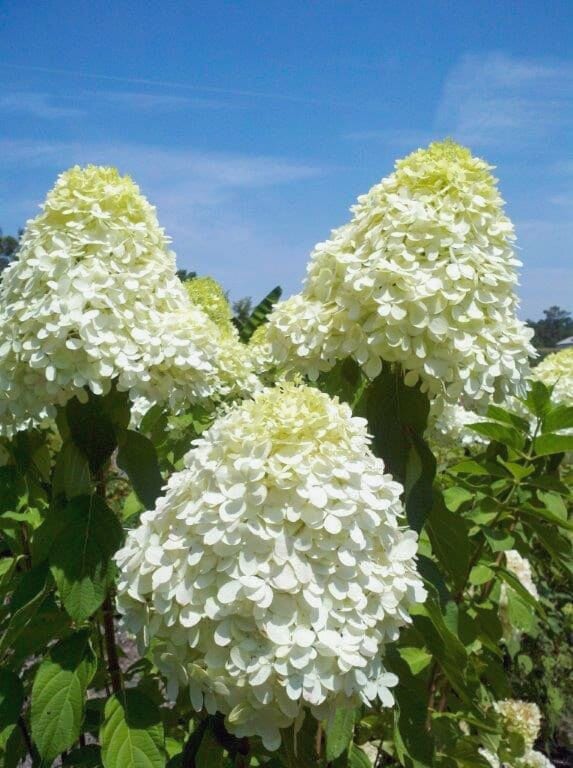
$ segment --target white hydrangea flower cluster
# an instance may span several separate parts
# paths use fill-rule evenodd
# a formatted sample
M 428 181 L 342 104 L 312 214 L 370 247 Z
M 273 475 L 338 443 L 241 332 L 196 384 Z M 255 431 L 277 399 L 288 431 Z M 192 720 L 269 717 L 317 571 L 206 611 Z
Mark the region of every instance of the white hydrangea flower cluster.
M 480 750 L 481 754 L 487 759 L 494 768 L 537 768 L 554 768 L 553 763 L 543 754 L 533 749 L 533 745 L 539 735 L 541 723 L 541 712 L 536 704 L 519 700 L 505 700 L 494 703 L 494 708 L 501 716 L 504 729 L 509 732 L 522 736 L 525 746 L 524 754 L 512 758 L 511 763 L 501 763 L 498 757 L 486 750 Z
M 332 232 L 330 240 L 316 246 L 311 256 L 303 292 L 277 305 L 270 319 L 269 338 L 278 364 L 287 364 L 315 380 L 321 371 L 328 371 L 338 359 L 352 356 L 372 379 L 380 373 L 383 361 L 402 366 L 407 384 L 420 383 L 430 396 L 441 395 L 456 403 L 462 394 L 478 401 L 520 390 L 528 368 L 528 356 L 535 354 L 530 342 L 533 332 L 516 318 L 516 267 L 520 265 L 513 252 L 514 233 L 488 165 L 454 142 L 446 141 L 416 152 L 396 163 L 396 171 L 358 199 L 351 222 Z
M 402 487 L 384 472 L 383 462 L 372 455 L 365 420 L 353 417 L 350 408 L 316 389 L 289 383 L 256 394 L 254 399 L 230 408 L 196 443 L 185 458 L 186 468 L 170 478 L 165 496 L 159 499 L 155 510 L 144 513 L 116 558 L 119 567 L 118 606 L 127 626 L 147 646 L 153 637 L 156 663 L 167 679 L 169 695 L 174 698 L 180 685 L 189 686 L 193 706 L 226 713 L 229 730 L 239 736 L 259 735 L 271 751 L 280 745 L 280 730 L 295 722 L 307 706 L 316 717 L 327 717 L 335 706 L 352 706 L 378 698 L 383 706 L 391 706 L 397 677 L 385 670 L 382 658 L 385 643 L 397 639 L 400 627 L 409 622 L 408 606 L 426 598 L 415 564 L 417 535 L 403 526 Z
M 0 419 L 6 433 L 53 415 L 55 407 L 74 397 L 85 398 L 85 386 L 97 395 L 108 391 L 113 380 L 134 399 L 141 396 L 152 402 L 166 401 L 172 404 L 252 390 L 256 383 L 249 357 L 234 339 L 225 337 L 200 309 L 192 305 L 175 271 L 174 254 L 168 250 L 168 240 L 157 221 L 155 211 L 129 177 L 121 177 L 115 168 L 75 167 L 61 175 L 47 197 L 42 213 L 27 224 L 17 259 L 4 273 L 0 287 Z
M 533 378 L 540 381 L 548 386 L 554 386 L 553 393 L 554 399 L 568 405 L 573 403 L 573 347 L 549 355 L 545 358 L 533 369 L 532 374 Z
M 554 764 L 544 755 L 540 752 L 531 749 L 527 751 L 525 755 L 521 758 L 519 758 L 516 764 L 516 768 L 556 768 Z
M 484 420 L 483 417 L 457 403 L 444 403 L 440 397 L 433 401 L 430 413 L 428 435 L 429 440 L 445 446 L 460 446 L 465 448 L 477 445 L 487 445 L 488 440 L 468 427 L 472 425 Z
M 555 768 L 554 764 L 543 754 L 535 750 L 528 750 L 522 757 L 516 758 L 510 763 L 506 762 L 502 763 L 497 755 L 489 750 L 481 748 L 478 751 L 483 758 L 487 761 L 492 768 Z
M 494 710 L 501 716 L 503 727 L 509 732 L 518 734 L 523 738 L 526 752 L 531 750 L 540 730 L 541 722 L 541 713 L 538 706 L 534 703 L 520 700 L 504 700 L 494 703 Z

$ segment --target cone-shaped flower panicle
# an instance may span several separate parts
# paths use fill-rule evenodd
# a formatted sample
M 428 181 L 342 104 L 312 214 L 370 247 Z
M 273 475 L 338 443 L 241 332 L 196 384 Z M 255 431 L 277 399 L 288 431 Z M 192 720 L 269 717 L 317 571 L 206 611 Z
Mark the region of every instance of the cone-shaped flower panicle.
M 554 386 L 553 395 L 554 399 L 565 404 L 573 404 L 573 348 L 567 348 L 556 353 L 552 353 L 545 358 L 533 369 L 532 378 L 540 381 L 548 386 Z
M 129 177 L 121 177 L 114 168 L 75 167 L 61 175 L 47 197 L 41 214 L 27 224 L 17 260 L 4 273 L 0 288 L 0 421 L 7 431 L 53 414 L 53 407 L 75 396 L 84 397 L 86 385 L 96 394 L 107 392 L 114 378 L 120 390 L 129 390 L 132 400 L 141 395 L 152 402 L 166 400 L 173 404 L 250 388 L 254 382 L 247 354 L 238 359 L 239 347 L 221 343 L 221 332 L 198 307 L 192 305 L 175 271 L 174 254 L 168 250 L 168 239 L 158 224 L 155 211 Z
M 221 416 L 186 455 L 186 468 L 169 479 L 166 496 L 158 500 L 156 509 L 143 514 L 138 528 L 129 533 L 125 547 L 115 556 L 119 567 L 118 604 L 127 625 L 146 645 L 154 637 L 155 660 L 167 680 L 169 693 L 174 697 L 180 685 L 188 686 L 194 707 L 225 712 L 229 729 L 238 736 L 259 735 L 270 750 L 280 746 L 280 729 L 291 725 L 306 707 L 317 717 L 327 716 L 334 707 L 379 701 L 388 707 L 394 702 L 390 688 L 398 682 L 383 666 L 384 643 L 397 639 L 400 627 L 409 622 L 408 606 L 424 600 L 425 593 L 415 565 L 417 534 L 403 527 L 402 487 L 384 472 L 383 462 L 372 455 L 364 420 L 352 417 L 349 407 L 312 388 L 289 383 L 261 392 Z
M 330 369 L 338 359 L 352 356 L 372 379 L 377 376 L 384 361 L 401 365 L 408 385 L 420 381 L 423 390 L 432 395 L 442 394 L 455 403 L 462 394 L 476 400 L 518 391 L 528 367 L 532 331 L 516 318 L 517 301 L 514 291 L 518 262 L 512 248 L 514 233 L 488 165 L 451 141 L 433 144 L 397 162 L 394 172 L 357 200 L 350 223 L 332 232 L 330 240 L 317 245 L 312 254 L 303 291 L 277 306 L 270 320 L 269 336 L 276 359 L 313 377 Z
M 235 330 L 232 320 L 232 310 L 226 295 L 221 285 L 215 280 L 208 276 L 203 276 L 184 281 L 184 286 L 192 303 L 202 309 L 213 322 L 225 333 L 231 335 Z

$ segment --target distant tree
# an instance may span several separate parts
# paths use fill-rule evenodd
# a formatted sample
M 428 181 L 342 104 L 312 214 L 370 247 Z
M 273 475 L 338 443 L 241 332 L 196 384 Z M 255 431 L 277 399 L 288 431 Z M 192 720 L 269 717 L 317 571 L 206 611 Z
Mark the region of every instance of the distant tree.
M 538 348 L 553 347 L 561 340 L 569 336 L 573 336 L 573 320 L 571 313 L 557 306 L 552 306 L 548 309 L 543 311 L 545 317 L 537 321 L 527 320 L 527 324 L 534 330 L 535 334 L 533 340 L 534 345 Z
M 252 299 L 249 297 L 245 297 L 235 301 L 232 306 L 234 318 L 238 326 L 244 325 L 248 320 L 251 314 L 253 308 L 252 305 Z
M 179 269 L 176 274 L 182 282 L 186 281 L 191 280 L 197 276 L 197 273 L 194 271 L 189 271 L 185 269 Z
M 18 238 L 9 235 L 4 236 L 0 228 L 0 272 L 2 272 L 8 265 L 16 253 L 19 245 L 19 238 L 22 233 L 21 229 L 18 234 Z

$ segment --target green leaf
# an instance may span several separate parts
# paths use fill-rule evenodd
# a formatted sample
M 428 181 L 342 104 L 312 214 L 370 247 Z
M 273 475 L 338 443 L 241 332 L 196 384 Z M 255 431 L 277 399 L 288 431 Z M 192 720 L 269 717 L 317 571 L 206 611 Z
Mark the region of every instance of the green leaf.
M 52 495 L 64 494 L 68 500 L 82 495 L 89 495 L 92 491 L 89 464 L 83 452 L 71 441 L 67 441 L 63 445 L 56 459 L 52 484 Z
M 551 408 L 544 418 L 543 421 L 543 432 L 551 432 L 573 428 L 573 406 L 570 406 L 562 404 L 557 404 Z
M 543 618 L 546 618 L 546 613 L 540 601 L 533 596 L 523 585 L 514 573 L 500 566 L 496 566 L 495 570 L 499 577 L 509 585 L 520 597 L 522 601 L 528 605 Z
M 429 399 L 418 387 L 405 386 L 401 371 L 385 366 L 379 376 L 369 384 L 356 408 L 357 415 L 365 415 L 368 421 L 369 429 L 373 436 L 373 452 L 384 461 L 387 471 L 405 486 L 405 505 L 409 525 L 419 532 L 432 505 L 432 488 L 435 471 L 435 460 L 423 437 L 427 424 L 429 409 Z
M 573 451 L 573 435 L 560 435 L 552 433 L 544 433 L 535 439 L 534 444 L 534 451 L 537 456 L 545 456 L 569 451 Z
M 395 646 L 389 648 L 385 660 L 385 664 L 389 670 L 397 675 L 400 683 L 392 690 L 395 698 L 393 735 L 397 753 L 402 765 L 409 765 L 408 759 L 412 761 L 412 765 L 434 766 L 433 756 L 434 750 L 433 737 L 426 727 L 428 694 L 427 683 L 423 676 L 413 676 L 408 666 L 398 654 Z
M 445 489 L 443 493 L 443 498 L 448 509 L 452 512 L 457 512 L 460 506 L 464 503 L 473 499 L 474 495 L 466 489 L 458 486 L 452 486 Z
M 539 381 L 534 380 L 530 380 L 530 389 L 527 395 L 523 400 L 524 403 L 531 412 L 537 417 L 542 418 L 550 408 L 550 404 L 551 392 L 544 384 Z
M 372 768 L 372 764 L 370 760 L 363 750 L 355 744 L 351 744 L 348 753 L 348 768 Z
M 470 525 L 461 515 L 450 511 L 445 505 L 441 497 L 438 495 L 427 519 L 425 527 L 430 539 L 433 553 L 437 558 L 441 567 L 452 579 L 457 590 L 462 589 L 466 580 L 471 546 L 469 536 Z M 465 500 L 462 489 L 448 489 L 459 493 L 450 494 L 450 501 L 457 496 L 457 501 Z
M 473 706 L 464 677 L 464 673 L 467 663 L 467 653 L 459 638 L 453 633 L 446 623 L 439 606 L 433 597 L 429 597 L 425 604 L 413 607 L 411 612 L 414 617 L 414 625 L 423 638 L 428 649 L 437 661 L 459 697 L 468 705 Z
M 16 467 L 11 465 L 0 467 L 0 515 L 7 511 L 15 511 L 19 506 L 19 502 L 26 489 L 24 479 L 18 472 Z
M 516 628 L 525 632 L 530 632 L 534 628 L 536 623 L 535 618 L 535 611 L 531 606 L 529 600 L 525 600 L 522 595 L 509 590 L 507 594 L 508 604 L 508 618 L 511 625 Z
M 488 565 L 481 563 L 473 567 L 469 576 L 469 581 L 472 585 L 477 586 L 485 584 L 494 577 L 494 573 Z
M 564 521 L 566 521 L 568 517 L 568 510 L 561 494 L 553 492 L 545 492 L 540 490 L 537 494 L 539 499 L 552 514 Z
M 504 425 L 494 422 L 479 422 L 477 423 L 468 425 L 473 431 L 483 436 L 519 451 L 523 450 L 525 443 L 525 437 L 512 426 Z
M 13 647 L 20 636 L 35 619 L 39 609 L 45 600 L 47 594 L 46 569 L 34 569 L 25 574 L 21 579 L 18 589 L 14 592 L 10 605 L 11 613 L 9 624 L 0 640 L 0 657 Z
M 224 762 L 224 749 L 217 739 L 211 722 L 202 736 L 200 744 L 195 757 L 195 768 L 210 768 L 213 766 L 222 766 Z
M 87 689 L 97 669 L 97 661 L 90 644 L 90 634 L 88 630 L 83 630 L 62 641 L 49 651 L 48 657 L 40 664 L 34 679 L 31 700 L 31 727 L 33 740 L 41 756 L 46 760 L 51 761 L 62 752 L 70 748 L 79 737 L 84 713 L 84 703 Z
M 432 655 L 422 648 L 412 647 L 397 648 L 400 655 L 408 665 L 413 675 L 417 675 L 429 665 L 432 659 Z
M 456 474 L 465 474 L 481 476 L 489 476 L 489 471 L 485 466 L 474 460 L 466 460 L 456 464 L 450 468 L 450 471 Z
M 67 755 L 63 762 L 63 766 L 74 766 L 78 768 L 101 768 L 102 764 L 101 755 L 101 750 L 99 746 L 94 744 L 90 744 L 74 750 Z
M 164 747 L 164 733 L 158 706 L 146 696 L 136 689 L 127 689 L 120 695 L 114 695 L 106 703 L 103 722 L 100 733 L 103 763 L 105 768 L 164 768 L 166 761 L 166 753 Z
M 567 531 L 573 531 L 573 523 L 566 519 L 564 519 L 545 507 L 535 506 L 528 504 L 521 509 L 521 514 L 529 519 L 538 520 L 541 518 Z
M 265 296 L 263 300 L 257 305 L 245 323 L 239 329 L 239 334 L 241 341 L 247 343 L 257 328 L 266 322 L 267 317 L 271 312 L 275 303 L 277 302 L 282 294 L 281 286 L 277 286 Z
M 67 423 L 73 442 L 83 453 L 88 460 L 91 472 L 95 475 L 111 456 L 117 445 L 116 435 L 113 423 L 109 415 L 105 413 L 101 400 L 90 393 L 87 402 L 81 404 L 77 398 L 69 400 L 65 408 Z
M 307 712 L 301 725 L 295 734 L 295 729 L 294 725 L 281 730 L 281 736 L 282 740 L 280 749 L 276 756 L 281 758 L 281 766 L 284 762 L 286 768 L 317 768 L 318 758 L 315 747 L 318 722 Z
M 63 525 L 49 552 L 49 564 L 66 611 L 75 621 L 83 621 L 96 611 L 104 600 L 112 568 L 111 558 L 122 542 L 123 532 L 117 517 L 99 496 L 83 496 L 72 499 L 61 512 Z
M 331 370 L 320 375 L 317 383 L 319 388 L 324 392 L 332 396 L 337 396 L 343 401 L 348 403 L 353 407 L 358 401 L 367 385 L 367 381 L 363 374 L 359 365 L 351 358 L 346 358 L 338 362 Z
M 24 697 L 24 691 L 22 683 L 18 675 L 7 669 L 0 669 L 0 730 L 4 730 L 7 726 L 16 724 L 21 711 Z
M 147 509 L 153 509 L 157 498 L 161 495 L 163 480 L 159 468 L 156 450 L 152 442 L 142 434 L 131 430 L 126 430 L 121 437 L 117 458 L 117 464 L 128 476 L 138 497 Z
M 349 745 L 353 738 L 355 719 L 355 713 L 354 709 L 348 709 L 338 708 L 328 722 L 326 726 L 326 761 L 333 761 L 348 749 Z
M 530 425 L 527 419 L 524 418 L 515 413 L 496 405 L 492 404 L 488 406 L 487 417 L 514 427 L 519 431 L 529 435 Z

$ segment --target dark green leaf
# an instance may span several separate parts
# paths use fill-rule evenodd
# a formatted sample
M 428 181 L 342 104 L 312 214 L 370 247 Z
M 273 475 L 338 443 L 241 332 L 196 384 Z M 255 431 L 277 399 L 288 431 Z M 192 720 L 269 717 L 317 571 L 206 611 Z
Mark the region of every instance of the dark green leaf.
M 326 757 L 327 761 L 332 761 L 348 750 L 349 745 L 353 738 L 355 719 L 355 713 L 354 709 L 346 709 L 338 708 L 328 722 L 326 726 Z
M 444 504 L 438 494 L 426 523 L 425 529 L 429 536 L 433 551 L 438 560 L 441 568 L 453 579 L 455 589 L 462 589 L 464 585 L 467 574 L 470 555 L 470 546 L 469 531 L 471 526 L 461 515 L 450 511 Z M 456 494 L 458 500 L 465 499 L 464 495 Z M 462 492 L 464 490 L 456 488 L 451 490 Z
M 166 761 L 163 727 L 158 706 L 136 689 L 127 689 L 120 695 L 111 697 L 105 705 L 105 719 L 100 732 L 103 761 L 105 768 L 164 768 Z
M 16 724 L 21 710 L 24 697 L 24 692 L 22 683 L 18 675 L 11 671 L 6 669 L 0 669 L 0 731 L 10 725 Z
M 389 670 L 397 675 L 400 682 L 393 691 L 396 702 L 394 709 L 394 739 L 401 765 L 407 765 L 407 759 L 412 760 L 414 765 L 427 766 L 433 766 L 434 747 L 432 734 L 426 728 L 428 694 L 427 682 L 422 675 L 416 676 L 412 675 L 408 666 L 398 654 L 395 647 L 390 647 L 385 662 Z
M 16 642 L 20 636 L 35 619 L 39 608 L 47 597 L 47 586 L 46 582 L 47 570 L 43 569 L 34 569 L 23 576 L 17 589 L 14 593 L 10 604 L 11 614 L 8 626 L 0 640 L 0 656 L 4 655 Z
M 90 393 L 88 401 L 81 404 L 77 398 L 69 400 L 65 409 L 68 427 L 74 444 L 80 449 L 88 460 L 91 472 L 95 475 L 111 456 L 117 445 L 117 439 L 113 423 L 109 415 L 105 413 L 101 400 Z
M 76 633 L 51 649 L 48 656 L 41 664 L 34 679 L 31 701 L 31 727 L 33 740 L 41 756 L 49 762 L 63 751 L 69 749 L 79 737 L 84 711 L 84 702 L 88 686 L 97 670 L 97 661 L 89 642 L 89 630 L 84 630 Z
M 151 441 L 142 434 L 131 430 L 126 430 L 122 435 L 117 456 L 117 464 L 128 476 L 138 497 L 147 509 L 153 509 L 157 498 L 161 493 L 163 482 L 159 468 L 156 450 Z
M 76 496 L 89 495 L 92 491 L 89 464 L 85 455 L 72 441 L 67 441 L 63 445 L 57 457 L 53 475 L 52 492 L 54 496 L 61 494 L 65 495 L 68 500 Z
M 85 620 L 101 605 L 105 596 L 111 571 L 111 558 L 120 546 L 123 536 L 122 528 L 116 516 L 99 496 L 82 496 L 71 500 L 61 513 L 65 524 L 61 529 L 49 552 L 49 563 L 64 606 L 71 617 L 77 621 Z
M 467 664 L 467 656 L 465 648 L 459 639 L 450 629 L 446 623 L 439 606 L 431 596 L 423 606 L 417 605 L 411 610 L 414 617 L 414 625 L 424 639 L 426 646 L 438 662 L 455 691 L 461 699 L 471 706 L 473 705 L 470 698 L 464 678 L 464 671 Z
M 18 472 L 16 467 L 12 465 L 0 467 L 0 514 L 9 511 L 14 511 L 19 507 L 20 499 L 26 491 L 25 480 Z
M 213 766 L 223 766 L 224 762 L 224 751 L 223 747 L 216 738 L 213 727 L 209 726 L 204 732 L 195 757 L 195 768 L 210 768 Z
M 271 312 L 275 303 L 277 302 L 282 294 L 282 289 L 278 285 L 265 296 L 265 297 L 255 308 L 248 319 L 239 329 L 239 334 L 241 341 L 247 343 L 257 328 L 266 322 L 267 317 Z
M 419 388 L 405 386 L 401 372 L 386 366 L 378 377 L 366 388 L 357 408 L 358 414 L 366 416 L 373 439 L 373 449 L 375 454 L 384 460 L 387 470 L 405 486 L 405 504 L 409 525 L 419 531 L 432 505 L 432 487 L 435 471 L 435 460 L 423 437 L 427 424 L 429 409 L 429 399 Z
M 337 363 L 331 370 L 326 373 L 321 374 L 317 382 L 320 389 L 324 392 L 332 396 L 338 396 L 341 400 L 354 406 L 362 394 L 367 383 L 358 364 L 351 358 L 345 358 Z
M 63 762 L 63 766 L 73 766 L 76 768 L 101 768 L 102 764 L 101 753 L 100 747 L 94 744 L 91 744 L 74 750 L 67 755 Z

